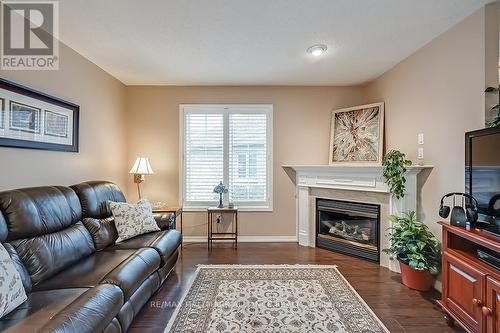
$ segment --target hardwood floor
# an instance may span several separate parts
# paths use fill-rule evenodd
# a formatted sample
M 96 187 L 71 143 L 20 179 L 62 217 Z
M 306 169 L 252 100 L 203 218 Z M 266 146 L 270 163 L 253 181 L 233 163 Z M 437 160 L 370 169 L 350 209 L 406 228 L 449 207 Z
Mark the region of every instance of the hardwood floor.
M 399 275 L 379 266 L 378 264 L 316 248 L 303 247 L 293 243 L 274 243 L 270 244 L 256 243 L 240 243 L 236 251 L 230 244 L 218 243 L 211 252 L 207 251 L 206 244 L 185 244 L 175 270 L 160 289 L 143 308 L 128 331 L 134 333 L 163 332 L 177 304 L 185 292 L 198 264 L 337 264 L 340 271 L 391 332 L 423 332 L 427 333 L 440 332 L 463 332 L 460 328 L 452 329 L 446 325 L 443 314 L 434 302 L 440 295 L 436 292 L 421 293 L 407 288 L 400 283 Z

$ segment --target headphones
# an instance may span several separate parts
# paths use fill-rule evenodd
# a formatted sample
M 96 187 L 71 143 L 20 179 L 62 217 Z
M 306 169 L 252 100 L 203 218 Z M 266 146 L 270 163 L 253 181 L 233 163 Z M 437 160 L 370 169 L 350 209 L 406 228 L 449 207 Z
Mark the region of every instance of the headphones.
M 451 211 L 450 224 L 456 226 L 465 227 L 468 221 L 473 227 L 478 218 L 478 203 L 476 199 L 472 196 L 465 193 L 453 192 L 445 195 L 441 198 L 440 206 L 439 211 L 439 216 L 446 218 L 450 215 L 450 209 Z M 453 210 L 448 206 L 444 205 L 444 199 L 449 197 L 453 197 Z M 456 205 L 456 196 L 461 197 L 461 205 Z M 470 199 L 470 203 L 465 205 L 465 198 Z M 473 202 L 473 205 L 469 204 Z

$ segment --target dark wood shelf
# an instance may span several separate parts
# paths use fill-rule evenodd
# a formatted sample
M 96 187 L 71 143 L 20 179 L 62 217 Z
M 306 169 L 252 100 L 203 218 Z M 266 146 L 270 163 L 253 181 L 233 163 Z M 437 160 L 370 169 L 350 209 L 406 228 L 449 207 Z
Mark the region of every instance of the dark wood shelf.
M 477 249 L 494 251 L 498 253 L 500 249 L 500 237 L 488 234 L 476 229 L 468 230 L 440 221 L 443 233 L 442 292 L 442 299 L 438 302 L 446 313 L 450 324 L 457 320 L 467 331 L 477 333 L 491 333 L 500 331 L 500 273 L 498 269 L 483 262 L 477 256 Z

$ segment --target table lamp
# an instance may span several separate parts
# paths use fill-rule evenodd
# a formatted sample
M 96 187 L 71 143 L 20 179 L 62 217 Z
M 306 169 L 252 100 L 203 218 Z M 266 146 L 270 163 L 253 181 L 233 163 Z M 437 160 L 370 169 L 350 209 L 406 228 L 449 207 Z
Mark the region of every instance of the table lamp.
M 130 174 L 134 174 L 134 182 L 135 184 L 136 182 L 138 191 L 139 199 L 141 199 L 141 194 L 140 183 L 142 183 L 145 179 L 145 175 L 149 175 L 154 173 L 149 162 L 148 158 L 144 157 L 137 157 L 137 158 L 133 166 L 129 172 Z
M 224 185 L 222 181 L 213 189 L 214 194 L 215 193 L 217 193 L 220 195 L 219 204 L 218 208 L 223 208 L 223 193 L 228 193 L 228 188 Z

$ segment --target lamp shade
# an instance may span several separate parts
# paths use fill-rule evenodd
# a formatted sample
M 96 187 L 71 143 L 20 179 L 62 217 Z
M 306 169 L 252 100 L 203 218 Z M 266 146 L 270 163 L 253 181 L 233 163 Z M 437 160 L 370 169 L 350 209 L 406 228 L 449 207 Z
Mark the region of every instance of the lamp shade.
M 137 157 L 137 158 L 133 166 L 129 172 L 129 173 L 134 174 L 138 174 L 147 175 L 152 174 L 154 173 L 149 162 L 148 158 L 144 157 Z

